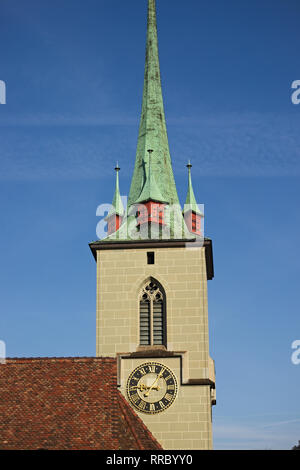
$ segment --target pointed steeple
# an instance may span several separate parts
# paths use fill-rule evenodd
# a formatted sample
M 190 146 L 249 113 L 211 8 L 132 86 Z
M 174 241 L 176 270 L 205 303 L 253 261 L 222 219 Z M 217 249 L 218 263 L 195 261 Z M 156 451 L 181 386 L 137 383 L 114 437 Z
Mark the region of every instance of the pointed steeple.
M 189 212 L 190 225 L 188 226 L 179 201 L 173 173 L 167 134 L 162 93 L 159 62 L 155 0 L 148 0 L 148 13 L 145 70 L 142 109 L 137 146 L 135 165 L 130 189 L 126 211 L 124 211 L 117 188 L 113 204 L 114 208 L 112 212 L 107 237 L 100 242 L 165 239 L 174 240 L 195 240 L 195 235 L 200 232 L 193 230 L 194 216 L 200 218 L 197 213 Z M 124 216 L 118 216 L 118 207 L 122 207 L 120 211 Z
M 156 182 L 162 200 L 170 204 L 179 204 L 178 197 L 173 174 L 167 134 L 162 94 L 159 61 L 156 16 L 156 9 L 155 0 L 148 0 L 148 22 L 147 33 L 146 56 L 142 110 L 137 147 L 135 166 L 128 201 L 128 207 L 137 202 L 144 190 L 150 184 L 149 177 L 151 175 L 152 180 Z M 147 153 L 148 149 L 153 149 L 153 153 L 151 157 L 151 174 L 147 170 Z
M 190 162 L 190 160 L 187 165 L 188 171 L 188 190 L 186 199 L 184 207 L 184 212 L 192 211 L 196 213 L 196 214 L 203 215 L 198 206 L 196 200 L 192 184 L 191 171 L 192 166 Z
M 113 200 L 111 209 L 108 214 L 105 218 L 105 221 L 107 221 L 107 227 L 108 225 L 107 231 L 108 235 L 110 235 L 118 230 L 121 226 L 124 214 L 124 209 L 119 189 L 119 174 L 120 168 L 117 162 L 117 166 L 115 167 L 116 175 L 116 186 Z
M 117 164 L 115 168 L 116 174 L 116 186 L 111 210 L 107 216 L 107 218 L 115 214 L 119 216 L 123 216 L 124 214 L 124 208 L 120 194 L 119 185 L 119 174 L 120 168 L 117 161 Z
M 204 214 L 200 210 L 197 204 L 193 189 L 192 183 L 191 172 L 192 165 L 191 165 L 190 160 L 187 165 L 188 171 L 188 191 L 186 200 L 183 212 L 186 225 L 189 231 L 198 235 L 201 235 L 201 220 Z

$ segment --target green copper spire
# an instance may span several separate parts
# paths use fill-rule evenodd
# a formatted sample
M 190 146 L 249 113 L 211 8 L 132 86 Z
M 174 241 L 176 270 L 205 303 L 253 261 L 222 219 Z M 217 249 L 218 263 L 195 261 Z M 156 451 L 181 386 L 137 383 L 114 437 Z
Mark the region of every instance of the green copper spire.
M 117 231 L 102 239 L 99 243 L 108 242 L 124 242 L 140 240 L 172 239 L 177 240 L 181 239 L 190 240 L 195 240 L 195 235 L 190 233 L 183 216 L 178 197 L 173 174 L 166 127 L 161 85 L 157 33 L 155 0 L 148 0 L 148 18 L 145 71 L 142 109 L 135 164 L 126 211 L 122 219 L 122 223 Z M 148 231 L 144 232 L 137 223 L 138 211 L 136 204 L 145 203 L 149 200 L 164 203 L 164 225 L 151 224 L 150 236 Z M 113 204 L 117 211 L 120 206 L 123 215 L 124 210 L 120 203 L 119 191 L 116 190 Z
M 120 168 L 118 164 L 118 162 L 115 168 L 116 174 L 116 187 L 112 204 L 112 207 L 109 213 L 106 217 L 106 219 L 113 215 L 118 215 L 123 216 L 124 214 L 124 209 L 119 189 L 119 174 Z
M 139 132 L 135 165 L 128 201 L 128 207 L 140 200 L 145 188 L 146 193 L 159 192 L 161 196 L 161 200 L 170 204 L 179 204 L 178 197 L 173 174 L 166 127 L 161 85 L 157 33 L 155 0 L 148 0 L 148 23 L 147 34 L 146 57 L 142 111 Z M 153 153 L 151 157 L 151 172 L 147 172 L 147 153 L 148 149 L 153 149 Z M 151 187 L 156 181 L 156 188 Z M 148 178 L 151 174 L 151 180 Z
M 186 200 L 184 208 L 184 212 L 187 213 L 188 211 L 192 211 L 196 213 L 196 214 L 203 215 L 201 211 L 199 210 L 194 193 L 192 183 L 191 174 L 191 170 L 192 166 L 190 162 L 187 164 L 188 172 L 188 191 Z

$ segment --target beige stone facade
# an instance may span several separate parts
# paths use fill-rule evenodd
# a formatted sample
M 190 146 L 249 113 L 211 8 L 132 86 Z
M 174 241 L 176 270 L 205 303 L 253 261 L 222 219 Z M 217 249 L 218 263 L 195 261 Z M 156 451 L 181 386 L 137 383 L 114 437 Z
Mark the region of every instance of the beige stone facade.
M 211 402 L 210 386 L 188 385 L 181 384 L 181 362 L 179 358 L 153 358 L 153 360 L 169 367 L 176 376 L 178 385 L 178 393 L 175 402 L 166 410 L 160 413 L 152 415 L 137 412 L 146 425 L 161 444 L 164 449 L 212 449 Z M 126 385 L 129 374 L 140 364 L 151 362 L 151 359 L 140 358 L 138 359 L 122 359 L 120 382 L 121 384 L 121 391 L 126 398 Z
M 151 361 L 151 358 L 133 357 L 135 353 L 141 349 L 139 343 L 139 294 L 147 279 L 152 278 L 159 282 L 165 290 L 166 304 L 167 351 L 173 352 L 174 357 L 159 357 L 159 351 L 153 355 L 153 360 L 169 367 L 174 371 L 178 382 L 178 394 L 174 403 L 165 411 L 151 415 L 138 413 L 147 426 L 165 449 L 212 449 L 211 405 L 214 400 L 214 364 L 209 354 L 206 263 L 205 258 L 205 248 L 176 247 L 148 248 L 133 248 L 97 250 L 97 356 L 119 356 L 119 384 L 122 392 L 126 397 L 126 384 L 129 373 L 139 364 Z M 147 264 L 147 253 L 150 251 L 155 253 L 155 264 L 151 265 Z

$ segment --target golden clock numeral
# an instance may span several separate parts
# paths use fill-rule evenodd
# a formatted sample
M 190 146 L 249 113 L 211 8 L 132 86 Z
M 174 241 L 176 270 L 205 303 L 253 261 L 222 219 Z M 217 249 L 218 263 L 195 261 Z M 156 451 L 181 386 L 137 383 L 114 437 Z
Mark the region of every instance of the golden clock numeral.
M 135 386 L 131 386 L 129 389 L 129 391 L 136 391 L 137 389 L 137 387 Z
M 159 405 L 163 408 L 165 406 L 163 402 L 161 401 L 159 401 Z
M 150 403 L 150 411 L 155 411 L 155 405 L 152 403 Z
M 142 375 L 146 375 L 146 372 L 144 368 L 141 368 L 140 371 Z
M 146 402 L 141 401 L 140 405 L 139 403 L 139 407 L 142 411 L 143 410 L 146 408 Z
M 166 381 L 170 379 L 171 379 L 171 375 L 166 376 L 168 377 L 164 377 Z
M 149 370 L 151 373 L 155 373 L 155 366 L 149 366 Z
M 134 394 L 130 396 L 132 397 L 130 397 L 133 402 L 136 403 L 138 403 L 136 402 L 140 399 L 137 393 Z
M 169 403 L 172 399 L 173 397 L 171 394 L 167 393 L 166 394 L 164 397 Z
M 167 385 L 167 390 L 175 390 L 175 385 L 171 384 L 169 385 Z

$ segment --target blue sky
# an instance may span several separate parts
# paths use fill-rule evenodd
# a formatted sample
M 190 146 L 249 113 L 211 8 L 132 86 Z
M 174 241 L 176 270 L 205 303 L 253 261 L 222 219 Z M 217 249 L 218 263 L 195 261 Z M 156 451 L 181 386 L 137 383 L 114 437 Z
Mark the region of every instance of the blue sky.
M 227 0 L 157 0 L 158 26 L 163 91 L 170 147 L 178 192 L 183 204 L 187 185 L 186 161 L 192 160 L 194 189 L 199 203 L 205 203 L 206 233 L 214 242 L 215 279 L 209 283 L 210 350 L 216 363 L 217 405 L 213 411 L 215 449 L 290 449 L 300 438 L 300 412 L 299 405 L 300 367 L 291 363 L 291 343 L 300 337 L 299 303 L 300 171 L 300 107 L 291 103 L 291 83 L 300 78 L 299 48 L 300 44 L 299 23 L 300 3 L 295 0 Z M 111 203 L 114 187 L 114 167 L 117 159 L 121 167 L 120 182 L 122 195 L 128 193 L 134 162 L 142 95 L 146 25 L 146 0 L 71 0 L 7 0 L 1 3 L 0 49 L 0 77 L 7 85 L 7 105 L 0 105 L 0 207 L 1 219 L 0 242 L 0 338 L 6 342 L 7 356 L 95 356 L 95 321 L 96 267 L 87 243 L 96 238 L 96 208 L 100 203 Z

